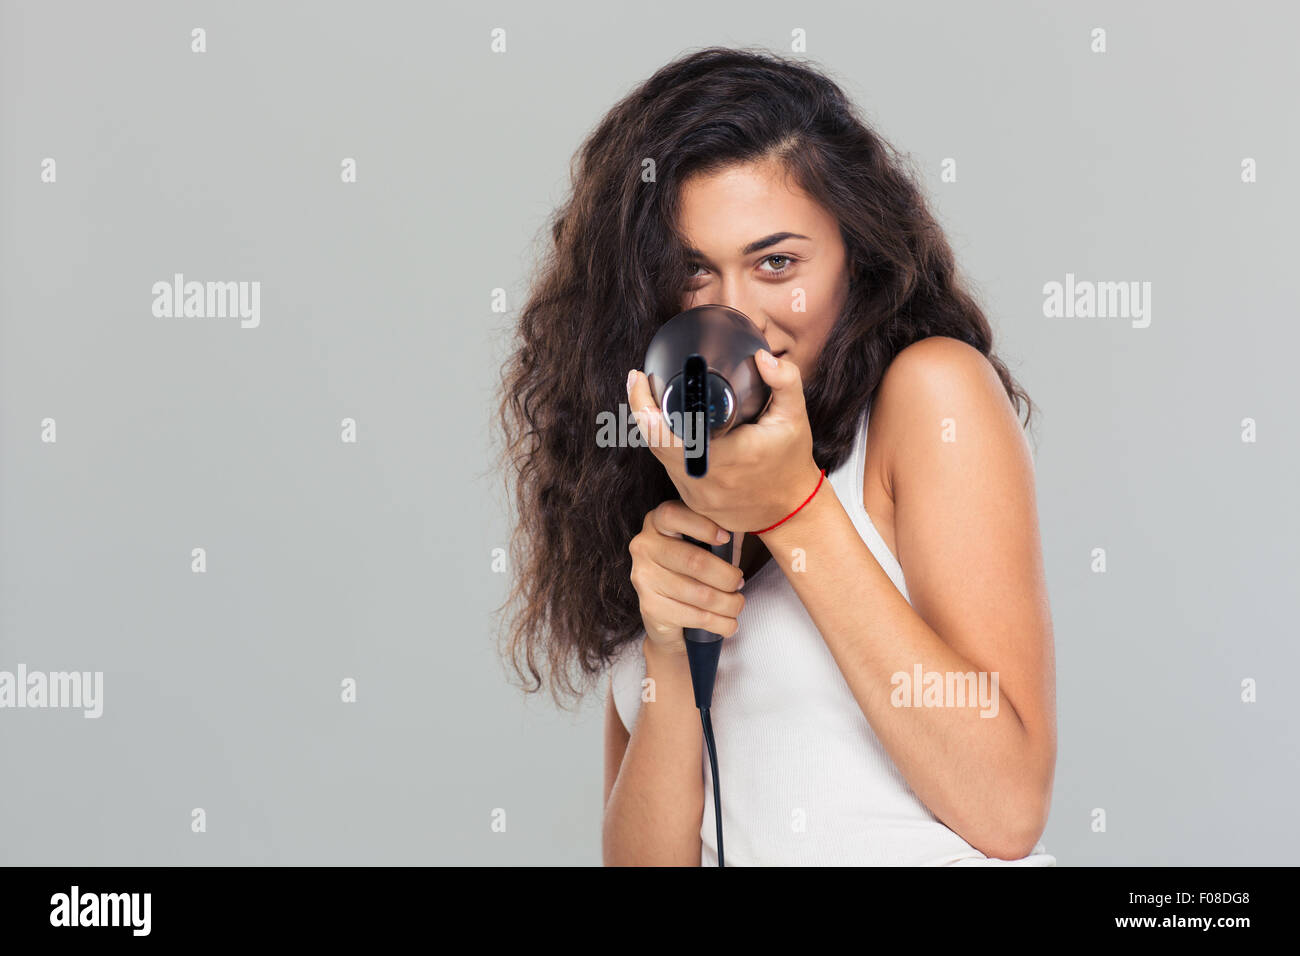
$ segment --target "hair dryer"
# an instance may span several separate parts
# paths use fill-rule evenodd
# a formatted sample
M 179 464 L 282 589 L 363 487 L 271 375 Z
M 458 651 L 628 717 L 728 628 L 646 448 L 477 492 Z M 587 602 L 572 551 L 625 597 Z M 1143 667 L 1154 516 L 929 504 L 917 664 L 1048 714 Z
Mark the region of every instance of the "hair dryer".
M 709 441 L 740 425 L 758 420 L 771 400 L 771 389 L 761 378 L 754 355 L 758 349 L 770 349 L 762 333 L 742 312 L 724 305 L 698 305 L 673 317 L 658 330 L 647 351 L 643 370 L 668 427 L 684 442 L 687 475 L 698 478 L 707 474 Z M 685 628 L 685 633 L 697 707 L 709 707 L 722 637 L 700 628 Z M 735 536 L 721 545 L 686 539 L 729 561 Z
M 655 398 L 670 427 L 686 446 L 686 470 L 693 478 L 706 475 L 709 441 L 740 425 L 758 420 L 770 402 L 771 390 L 761 377 L 754 356 L 759 348 L 771 350 L 759 329 L 740 311 L 723 305 L 704 305 L 680 313 L 659 328 L 647 351 L 644 370 Z
M 770 404 L 771 389 L 761 378 L 754 355 L 758 349 L 771 350 L 761 331 L 741 311 L 722 305 L 702 305 L 677 314 L 659 329 L 648 348 L 643 367 L 655 399 L 670 430 L 683 441 L 687 475 L 698 478 L 707 474 L 709 442 L 739 425 L 755 422 Z M 724 865 L 717 759 L 709 712 L 723 636 L 698 628 L 683 628 L 696 706 L 700 712 L 713 775 L 719 866 Z M 721 545 L 684 538 L 730 562 L 735 534 Z

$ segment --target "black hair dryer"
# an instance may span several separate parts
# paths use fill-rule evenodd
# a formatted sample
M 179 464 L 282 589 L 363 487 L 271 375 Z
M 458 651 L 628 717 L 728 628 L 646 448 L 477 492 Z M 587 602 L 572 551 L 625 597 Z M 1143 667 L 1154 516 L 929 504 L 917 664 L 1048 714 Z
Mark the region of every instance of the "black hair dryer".
M 742 312 L 723 305 L 704 305 L 679 313 L 661 327 L 651 342 L 643 366 L 655 399 L 671 430 L 684 442 L 687 475 L 701 478 L 707 473 L 709 441 L 739 425 L 757 421 L 770 401 L 771 391 L 759 373 L 754 355 L 758 349 L 771 350 L 761 331 Z
M 769 405 L 772 391 L 760 376 L 755 357 L 757 349 L 771 350 L 763 334 L 745 314 L 730 307 L 713 304 L 695 307 L 673 317 L 658 330 L 647 351 L 643 368 L 664 421 L 683 442 L 687 475 L 698 478 L 707 473 L 709 441 L 740 425 L 757 421 Z M 684 628 L 697 708 L 706 709 L 710 704 L 722 637 L 702 629 Z M 734 535 L 722 545 L 683 537 L 730 562 Z

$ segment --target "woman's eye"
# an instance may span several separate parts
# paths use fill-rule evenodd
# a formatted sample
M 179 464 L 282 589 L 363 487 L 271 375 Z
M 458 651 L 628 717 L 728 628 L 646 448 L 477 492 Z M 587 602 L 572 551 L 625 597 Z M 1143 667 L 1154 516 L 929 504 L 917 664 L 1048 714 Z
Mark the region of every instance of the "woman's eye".
M 760 271 L 766 272 L 770 275 L 779 275 L 790 270 L 794 258 L 780 254 L 772 254 L 761 260 L 761 265 L 765 266 L 775 262 L 775 268 L 761 268 Z M 705 268 L 701 263 L 688 264 L 687 282 L 705 278 L 698 273 Z

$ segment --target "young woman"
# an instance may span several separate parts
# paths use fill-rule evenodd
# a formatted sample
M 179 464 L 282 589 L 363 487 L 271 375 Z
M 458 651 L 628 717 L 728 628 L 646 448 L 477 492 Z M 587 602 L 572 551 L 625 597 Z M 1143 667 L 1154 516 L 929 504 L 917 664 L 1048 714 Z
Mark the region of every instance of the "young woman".
M 725 636 L 712 703 L 727 865 L 1056 863 L 1039 841 L 1047 819 L 1056 757 L 1053 639 L 1037 527 L 1033 464 L 1018 414 L 1030 401 L 994 353 L 989 323 L 957 277 L 951 249 L 899 156 L 865 124 L 835 83 L 806 65 L 756 51 L 711 48 L 672 61 L 614 107 L 580 149 L 571 197 L 553 218 L 549 253 L 519 320 L 519 346 L 507 367 L 502 415 L 518 513 L 509 656 L 531 691 L 543 686 L 542 664 L 554 694 L 582 695 L 607 674 L 604 863 L 718 865 L 712 780 L 684 653 L 683 627 L 702 627 Z M 714 442 L 705 479 L 684 476 L 681 442 L 614 447 L 597 440 L 599 417 L 627 402 L 643 435 L 666 435 L 640 364 L 657 327 L 680 311 L 707 302 L 736 307 L 761 329 L 775 356 L 758 355 L 773 397 L 764 417 Z M 712 539 L 718 531 L 744 532 L 737 567 L 681 539 Z

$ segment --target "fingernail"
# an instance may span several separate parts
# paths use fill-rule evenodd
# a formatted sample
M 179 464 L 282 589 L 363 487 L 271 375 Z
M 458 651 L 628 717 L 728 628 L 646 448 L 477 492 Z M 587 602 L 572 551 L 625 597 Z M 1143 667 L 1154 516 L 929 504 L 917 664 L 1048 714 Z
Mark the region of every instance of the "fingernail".
M 743 575 L 739 583 L 736 588 L 736 590 L 740 590 L 742 587 L 743 589 L 744 581 Z
M 759 358 L 770 368 L 774 369 L 779 365 L 776 359 L 769 351 L 760 349 L 759 352 Z
M 626 387 L 629 394 L 630 394 L 635 380 L 636 370 L 634 369 L 628 372 Z
M 730 540 L 730 536 L 728 532 L 720 528 L 716 536 L 716 541 L 720 544 L 725 543 Z

